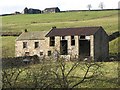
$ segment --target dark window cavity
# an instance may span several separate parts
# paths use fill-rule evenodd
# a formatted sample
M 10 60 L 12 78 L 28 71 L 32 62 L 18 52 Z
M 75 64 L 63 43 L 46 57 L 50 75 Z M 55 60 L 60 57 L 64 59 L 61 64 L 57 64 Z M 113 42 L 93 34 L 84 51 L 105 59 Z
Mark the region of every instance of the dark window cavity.
M 80 38 L 81 39 L 85 39 L 85 35 L 81 35 Z
M 62 40 L 65 40 L 65 36 L 62 36 Z
M 74 36 L 71 36 L 72 41 L 74 38 Z
M 25 56 L 29 56 L 29 52 L 25 52 Z
M 74 36 L 71 36 L 71 45 L 74 46 L 75 44 L 75 40 Z
M 48 56 L 51 56 L 51 51 L 48 51 Z
M 27 48 L 27 42 L 23 42 L 23 48 Z
M 35 42 L 35 48 L 38 48 L 39 46 L 39 42 Z
M 40 52 L 40 56 L 44 55 L 43 54 L 43 52 Z
M 60 43 L 60 54 L 63 55 L 68 55 L 68 48 L 67 50 L 68 46 L 68 41 L 66 40 L 61 40 Z
M 55 37 L 50 37 L 50 46 L 55 46 Z

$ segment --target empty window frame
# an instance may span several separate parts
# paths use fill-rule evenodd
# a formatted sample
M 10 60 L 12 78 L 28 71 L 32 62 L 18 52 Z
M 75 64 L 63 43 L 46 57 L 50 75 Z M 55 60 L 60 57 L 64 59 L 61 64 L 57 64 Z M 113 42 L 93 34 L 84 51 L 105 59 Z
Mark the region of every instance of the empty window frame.
M 75 40 L 74 36 L 71 36 L 71 46 L 74 46 L 75 44 Z
M 34 45 L 35 43 L 35 48 L 38 48 L 39 46 L 39 42 L 35 42 Z
M 60 54 L 63 55 L 68 55 L 68 41 L 66 40 L 61 40 L 60 43 Z
M 65 40 L 65 36 L 60 37 L 63 39 L 61 40 Z
M 72 41 L 74 38 L 75 40 L 74 36 L 71 36 Z
M 85 39 L 85 35 L 81 35 L 80 38 L 81 39 Z
M 43 54 L 43 52 L 40 52 L 40 56 L 44 55 Z
M 48 56 L 51 56 L 51 51 L 48 51 Z
M 25 56 L 29 56 L 29 52 L 25 52 Z
M 23 42 L 23 48 L 27 48 L 27 42 Z
M 50 46 L 55 46 L 55 37 L 50 37 Z

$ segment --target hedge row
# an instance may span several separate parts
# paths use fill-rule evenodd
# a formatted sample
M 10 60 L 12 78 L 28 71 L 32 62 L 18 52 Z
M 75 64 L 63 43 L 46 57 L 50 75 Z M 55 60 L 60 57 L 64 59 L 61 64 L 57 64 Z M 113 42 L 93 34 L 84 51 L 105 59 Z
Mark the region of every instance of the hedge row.
M 120 32 L 118 31 L 116 32 L 115 32 L 110 35 L 109 36 L 109 41 L 111 41 L 119 37 L 120 37 Z
M 26 63 L 35 64 L 35 63 L 39 63 L 40 60 L 38 56 L 36 55 L 32 56 L 28 56 L 18 57 L 12 57 L 4 58 L 0 58 L 2 61 L 2 66 L 3 68 L 16 67 L 20 67 L 25 65 L 26 67 Z
M 18 36 L 23 32 L 0 32 L 0 36 Z

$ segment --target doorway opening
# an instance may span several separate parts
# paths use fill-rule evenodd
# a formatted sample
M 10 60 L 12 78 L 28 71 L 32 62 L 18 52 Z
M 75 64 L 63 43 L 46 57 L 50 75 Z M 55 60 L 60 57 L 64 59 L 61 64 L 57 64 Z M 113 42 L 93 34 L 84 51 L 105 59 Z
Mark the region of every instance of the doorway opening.
M 60 54 L 63 55 L 67 55 L 68 54 L 68 50 L 67 47 L 68 49 L 68 44 L 67 40 L 61 40 L 60 43 Z
M 90 40 L 79 40 L 79 55 L 83 57 L 91 56 L 90 55 Z

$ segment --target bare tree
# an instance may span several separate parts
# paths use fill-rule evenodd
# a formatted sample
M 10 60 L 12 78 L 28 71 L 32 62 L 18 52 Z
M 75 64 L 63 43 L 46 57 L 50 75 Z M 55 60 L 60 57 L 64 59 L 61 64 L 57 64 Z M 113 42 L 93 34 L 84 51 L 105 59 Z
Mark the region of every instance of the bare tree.
M 55 76 L 54 78 L 55 82 L 54 80 L 54 85 L 59 87 L 60 88 L 75 88 L 85 81 L 85 80 L 93 78 L 98 75 L 100 75 L 101 72 L 98 72 L 99 68 L 100 70 L 101 65 L 94 62 L 83 62 L 83 63 L 79 61 L 75 61 L 71 63 L 73 64 L 68 68 L 70 69 L 66 68 L 68 67 L 67 62 L 64 61 L 64 59 L 59 59 L 55 68 L 50 71 L 54 74 L 51 75 Z M 80 75 L 82 76 L 76 78 L 76 76 L 77 75 L 73 74 L 77 69 L 77 71 L 82 72 L 78 70 L 81 70 L 82 68 L 82 66 L 84 71 L 84 75 Z M 90 73 L 92 74 L 89 74 Z M 76 82 L 77 81 L 79 82 Z
M 90 11 L 92 7 L 92 5 L 90 4 L 88 4 L 87 7 Z
M 53 85 L 52 81 L 51 77 L 52 77 L 51 73 L 49 72 L 51 68 L 50 64 L 47 63 L 49 62 L 44 62 L 46 63 L 42 62 L 40 65 L 39 69 L 37 69 L 33 67 L 27 70 L 26 75 L 25 79 L 26 77 L 26 81 L 29 81 L 25 84 L 28 84 L 25 86 L 29 87 L 28 86 L 31 88 L 35 88 L 34 89 L 38 88 L 42 89 L 45 88 L 49 88 L 52 82 Z
M 99 8 L 101 8 L 102 11 L 104 7 L 104 4 L 105 3 L 101 2 L 100 1 Z
M 82 60 L 76 59 L 71 62 L 72 61 L 66 61 L 66 59 L 62 57 L 63 58 L 60 57 L 56 58 L 50 58 L 42 60 L 39 64 L 39 65 L 26 66 L 22 67 L 15 67 L 3 69 L 3 88 L 12 88 L 10 89 L 22 87 L 23 88 L 32 88 L 37 89 L 37 88 L 41 89 L 56 88 L 75 88 L 80 86 L 86 80 L 88 80 L 94 78 L 95 80 L 95 76 L 100 75 L 100 72 L 98 70 L 100 69 L 101 65 L 101 64 L 90 61 L 88 62 L 89 61 L 79 62 Z M 83 70 L 82 73 L 81 75 L 81 70 Z M 80 73 L 75 73 L 76 71 Z
M 25 68 L 10 68 L 6 70 L 4 70 L 6 69 L 2 70 L 2 76 L 3 88 L 9 88 L 11 89 L 18 86 L 15 85 L 17 85 L 17 81 L 18 81 L 20 76 L 25 70 Z

